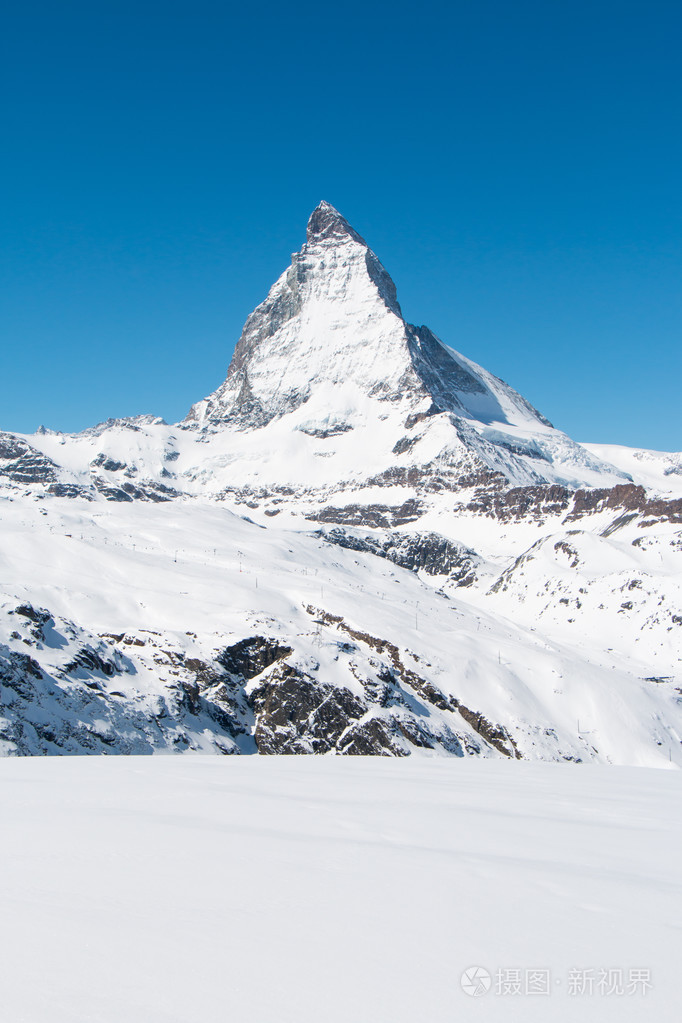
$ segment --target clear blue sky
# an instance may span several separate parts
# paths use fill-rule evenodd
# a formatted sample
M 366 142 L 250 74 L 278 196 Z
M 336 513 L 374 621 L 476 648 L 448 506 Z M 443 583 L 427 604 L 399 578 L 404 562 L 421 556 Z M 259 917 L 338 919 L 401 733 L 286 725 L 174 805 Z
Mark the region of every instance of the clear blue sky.
M 222 381 L 244 320 L 303 242 L 307 215 L 322 197 L 333 203 L 364 236 L 395 279 L 404 314 L 515 386 L 573 438 L 674 450 L 682 449 L 681 378 L 682 7 L 678 1 L 456 0 L 445 2 L 210 3 L 205 0 L 23 1 L 6 9 L 0 45 L 3 222 L 0 258 L 1 429 L 29 431 L 41 424 L 73 431 L 109 417 L 151 412 L 174 422 Z

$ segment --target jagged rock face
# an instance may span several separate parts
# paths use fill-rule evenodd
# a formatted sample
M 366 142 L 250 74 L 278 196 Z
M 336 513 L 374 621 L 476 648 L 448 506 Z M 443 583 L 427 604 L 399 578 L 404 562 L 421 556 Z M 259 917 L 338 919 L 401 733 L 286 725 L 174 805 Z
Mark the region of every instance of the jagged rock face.
M 291 666 L 284 664 L 251 693 L 251 701 L 256 714 L 255 742 L 260 754 L 273 754 L 326 753 L 333 749 L 351 721 L 357 721 L 368 708 L 347 689 L 322 683 Z
M 24 604 L 5 613 L 14 624 L 9 644 L 0 642 L 0 688 L 3 712 L 0 718 L 0 752 L 18 755 L 110 753 L 119 754 L 144 754 L 158 751 L 179 752 L 191 749 L 222 753 L 241 752 L 236 740 L 245 730 L 221 701 L 205 700 L 199 693 L 197 671 L 172 669 L 176 674 L 174 684 L 161 688 L 154 686 L 150 690 L 141 680 L 145 669 L 138 657 L 149 641 L 123 635 L 100 638 L 68 621 L 60 620 L 45 609 Z M 152 654 L 157 664 L 161 661 L 157 647 Z
M 7 621 L 13 625 L 8 644 L 0 643 L 0 682 L 3 710 L 0 720 L 0 751 L 16 755 L 96 753 L 126 754 L 193 750 L 229 754 L 320 754 L 405 756 L 419 748 L 447 755 L 513 755 L 505 729 L 445 694 L 406 663 L 412 656 L 388 641 L 350 627 L 342 618 L 308 607 L 307 612 L 329 636 L 344 667 L 347 686 L 325 678 L 319 663 L 304 657 L 306 668 L 294 662 L 302 655 L 291 645 L 263 635 L 246 637 L 218 651 L 208 661 L 186 655 L 166 637 L 153 633 L 93 635 L 75 624 L 27 603 L 5 611 Z M 158 686 L 158 676 L 166 676 L 165 685 Z
M 361 535 L 338 528 L 316 533 L 330 543 L 344 548 L 385 558 L 399 566 L 416 572 L 422 570 L 429 575 L 447 577 L 458 586 L 471 586 L 476 580 L 476 567 L 480 559 L 473 550 L 434 533 L 395 533 L 372 535 Z
M 0 438 L 0 475 L 5 477 L 14 483 L 22 485 L 35 483 L 52 484 L 57 480 L 57 465 L 50 459 L 24 441 L 7 433 L 1 433 Z
M 228 647 L 219 654 L 216 659 L 230 674 L 248 680 L 254 678 L 271 665 L 292 653 L 292 648 L 261 636 L 254 636 L 240 641 Z

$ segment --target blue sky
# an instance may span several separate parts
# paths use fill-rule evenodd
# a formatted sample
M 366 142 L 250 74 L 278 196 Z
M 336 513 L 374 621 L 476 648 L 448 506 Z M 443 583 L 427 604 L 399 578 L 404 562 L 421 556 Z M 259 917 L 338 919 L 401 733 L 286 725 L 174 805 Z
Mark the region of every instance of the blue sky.
M 395 279 L 404 314 L 516 387 L 558 426 L 577 439 L 677 450 L 682 449 L 681 238 L 682 122 L 679 46 L 682 8 L 675 2 L 512 2 L 388 3 L 209 3 L 203 0 L 36 3 L 26 0 L 6 14 L 1 45 L 3 226 L 0 247 L 0 337 L 3 381 L 0 429 L 31 431 L 40 424 L 73 431 L 112 416 L 152 412 L 173 422 L 222 381 L 244 320 L 304 240 L 306 217 L 322 197 L 333 203 L 370 244 Z

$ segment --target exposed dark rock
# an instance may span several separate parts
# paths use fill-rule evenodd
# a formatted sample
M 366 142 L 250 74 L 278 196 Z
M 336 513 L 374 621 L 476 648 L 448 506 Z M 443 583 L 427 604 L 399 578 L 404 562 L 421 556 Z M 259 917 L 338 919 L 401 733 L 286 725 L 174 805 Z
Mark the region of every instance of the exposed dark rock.
M 108 658 L 104 658 L 94 649 L 90 646 L 83 646 L 78 650 L 76 654 L 70 662 L 64 666 L 63 671 L 66 674 L 77 672 L 79 669 L 89 672 L 97 672 L 109 678 L 116 674 L 120 674 L 120 669 L 115 660 Z
M 32 688 L 31 680 L 40 680 L 43 676 L 43 672 L 38 662 L 28 655 L 18 652 L 12 651 L 8 648 L 0 645 L 0 684 L 11 688 L 23 693 L 30 692 Z
M 118 502 L 127 502 L 132 503 L 134 499 L 135 494 L 130 494 L 120 487 L 115 487 L 110 485 L 100 478 L 96 478 L 93 482 L 98 493 L 102 495 L 107 501 Z
M 399 506 L 373 505 L 348 505 L 344 507 L 337 508 L 329 506 L 318 511 L 309 513 L 305 516 L 308 520 L 351 525 L 362 525 L 377 528 L 389 528 L 415 521 L 423 514 L 424 510 L 422 503 L 414 499 L 410 499 Z
M 236 718 L 232 712 L 234 706 L 231 701 L 229 707 L 225 707 L 214 699 L 206 699 L 201 693 L 199 685 L 189 682 L 183 681 L 178 684 L 176 691 L 178 695 L 178 709 L 196 717 L 203 715 L 221 731 L 233 739 L 244 733 L 244 728 Z
M 283 659 L 292 653 L 292 648 L 261 636 L 255 636 L 240 641 L 226 648 L 216 656 L 217 662 L 229 672 L 234 675 L 241 676 L 247 680 L 255 677 L 275 662 Z
M 603 537 L 608 537 L 637 518 L 637 512 L 630 512 L 619 516 L 599 534 Z
M 468 511 L 480 514 L 503 521 L 518 520 L 525 518 L 539 519 L 552 514 L 560 514 L 568 509 L 571 503 L 572 493 L 568 489 L 558 485 L 538 485 L 536 486 L 516 487 L 501 491 L 486 486 L 480 489 L 466 506 Z
M 414 571 L 422 570 L 431 575 L 447 575 L 460 586 L 470 586 L 476 579 L 475 568 L 480 559 L 474 551 L 434 533 L 417 534 L 397 533 L 374 536 L 359 536 L 338 528 L 326 532 L 320 531 L 316 535 L 335 545 L 362 553 L 370 553 L 386 559 L 399 566 Z
M 444 410 L 433 402 L 426 411 L 410 414 L 406 419 L 405 424 L 405 428 L 409 430 L 419 423 L 431 417 L 442 413 Z
M 255 739 L 259 753 L 325 753 L 332 749 L 351 721 L 358 719 L 366 710 L 365 705 L 347 689 L 320 682 L 284 662 L 266 676 L 263 682 L 250 694 L 249 700 L 254 710 L 256 720 Z
M 17 607 L 13 613 L 29 619 L 40 626 L 42 626 L 53 620 L 49 611 L 43 608 L 36 609 L 30 604 L 22 604 Z
M 454 700 L 460 714 L 482 738 L 504 755 L 512 758 L 521 759 L 520 754 L 512 738 L 502 726 L 493 724 L 489 721 L 479 712 L 473 711 L 459 702 Z
M 198 677 L 208 681 L 214 681 L 215 675 L 209 664 L 197 658 L 184 658 L 184 666 Z
M 217 752 L 232 753 L 241 751 L 234 737 L 243 736 L 245 703 L 234 716 L 219 698 L 204 699 L 199 683 L 192 678 L 191 668 L 185 669 L 183 651 L 157 650 L 153 660 L 161 666 L 167 659 L 171 675 L 179 675 L 178 681 L 157 697 L 137 691 L 108 693 L 105 680 L 123 672 L 136 671 L 134 664 L 117 651 L 108 657 L 103 644 L 83 642 L 82 631 L 69 622 L 56 622 L 50 613 L 27 604 L 17 609 L 32 629 L 51 629 L 50 649 L 69 647 L 80 633 L 79 644 L 67 663 L 60 671 L 40 665 L 38 660 L 0 644 L 0 685 L 3 713 L 0 717 L 0 736 L 5 754 L 26 755 L 104 753 L 150 753 L 156 750 L 212 748 Z M 247 739 L 240 739 L 246 752 L 255 751 L 255 745 Z M 124 642 L 122 633 L 109 638 Z M 165 682 L 170 681 L 165 671 L 159 677 Z
M 566 516 L 566 521 L 573 521 L 589 515 L 613 509 L 622 509 L 626 512 L 640 513 L 641 515 L 654 521 L 682 522 L 682 499 L 671 500 L 648 497 L 643 487 L 631 483 L 618 485 L 608 489 L 580 490 L 575 492 L 572 511 Z
M 624 484 L 609 488 L 602 488 L 591 490 L 577 490 L 573 497 L 573 506 L 566 518 L 567 522 L 579 519 L 586 515 L 613 509 L 623 509 L 627 511 L 642 511 L 647 502 L 646 493 L 643 487 L 632 484 Z
M 428 393 L 432 395 L 436 403 L 445 405 L 451 410 L 457 410 L 462 408 L 458 393 L 476 393 L 483 394 L 487 391 L 480 380 L 454 358 L 426 326 L 417 327 L 407 326 L 408 341 L 412 362 L 418 375 L 423 382 Z
M 0 475 L 5 477 L 15 484 L 25 485 L 34 484 L 48 484 L 56 481 L 58 467 L 52 460 L 23 440 L 7 433 L 0 433 Z
M 387 655 L 393 669 L 401 684 L 408 687 L 428 703 L 444 711 L 456 711 L 481 738 L 506 756 L 522 758 L 512 738 L 503 726 L 491 723 L 479 712 L 471 710 L 454 697 L 449 697 L 444 694 L 434 685 L 406 666 L 397 646 L 389 641 L 378 638 L 351 627 L 339 616 L 309 606 L 305 609 L 312 616 L 328 625 L 334 625 L 359 642 L 363 642 L 378 653 Z M 458 738 L 449 733 L 457 749 L 461 749 Z M 443 738 L 440 734 L 436 740 L 443 745 Z
M 421 494 L 446 492 L 455 494 L 462 490 L 467 490 L 474 487 L 501 488 L 507 485 L 506 477 L 484 466 L 479 460 L 467 459 L 453 468 L 441 463 L 437 464 L 402 466 L 394 466 L 368 479 L 365 486 L 401 487 L 414 488 Z
M 349 423 L 337 423 L 324 428 L 317 428 L 313 426 L 302 426 L 298 427 L 299 432 L 318 439 L 325 439 L 351 431 L 353 428 Z
M 171 500 L 178 495 L 177 491 L 167 485 L 153 481 L 140 481 L 136 484 L 125 482 L 118 486 L 112 485 L 101 477 L 94 477 L 92 482 L 95 490 L 109 501 L 118 502 L 131 502 L 137 500 L 161 503 Z
M 47 488 L 47 493 L 55 497 L 65 497 L 70 499 L 83 498 L 87 500 L 92 500 L 93 496 L 89 489 L 74 484 L 60 483 L 52 483 Z
M 341 239 L 348 237 L 365 246 L 364 239 L 358 234 L 335 208 L 323 200 L 313 211 L 309 219 L 307 227 L 307 241 L 311 243 L 334 238 Z
M 392 450 L 392 454 L 400 455 L 406 453 L 416 444 L 420 437 L 415 437 L 411 438 L 407 437 L 402 437 L 397 441 Z
M 127 464 L 111 458 L 104 453 L 100 453 L 90 463 L 92 467 L 101 468 L 106 471 L 115 472 L 123 470 L 127 468 Z
M 345 755 L 384 756 L 408 756 L 408 751 L 396 740 L 396 736 L 391 734 L 392 730 L 390 726 L 384 719 L 377 717 L 371 717 L 350 727 L 339 744 L 339 751 Z
M 53 624 L 53 618 L 49 611 L 43 608 L 35 608 L 30 604 L 26 603 L 19 606 L 9 614 L 15 614 L 27 619 L 32 623 L 28 633 L 35 640 L 42 643 L 45 639 L 45 628 Z
M 402 317 L 401 308 L 398 301 L 396 287 L 392 279 L 373 252 L 368 247 L 365 257 L 365 264 L 368 274 L 375 284 L 380 295 L 388 308 L 394 312 L 397 316 Z
M 559 541 L 554 544 L 554 552 L 563 552 L 568 558 L 570 568 L 576 568 L 580 562 L 576 549 L 566 541 Z
M 482 487 L 467 505 L 467 510 L 503 521 L 518 520 L 530 518 L 539 520 L 547 516 L 565 514 L 564 523 L 570 523 L 587 516 L 613 510 L 627 513 L 618 517 L 602 534 L 606 536 L 631 521 L 639 515 L 649 517 L 654 521 L 682 522 L 682 499 L 669 500 L 648 498 L 643 487 L 628 483 L 612 487 L 589 490 L 581 489 L 574 491 L 560 485 L 535 485 L 505 489 Z

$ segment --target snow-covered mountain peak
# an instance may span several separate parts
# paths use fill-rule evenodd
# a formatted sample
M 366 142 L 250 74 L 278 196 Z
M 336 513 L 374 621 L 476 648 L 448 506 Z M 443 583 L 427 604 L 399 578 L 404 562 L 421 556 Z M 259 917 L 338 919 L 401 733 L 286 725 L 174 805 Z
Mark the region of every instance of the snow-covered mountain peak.
M 360 394 L 374 398 L 413 402 L 427 396 L 412 366 L 407 327 L 403 320 L 392 279 L 364 241 L 332 206 L 323 202 L 313 212 L 308 225 L 307 242 L 292 257 L 291 264 L 247 320 L 223 385 L 213 394 L 193 407 L 188 418 L 199 422 L 256 429 L 301 407 L 320 386 L 355 386 Z
M 333 206 L 323 201 L 310 216 L 307 239 L 263 301 L 248 317 L 223 384 L 210 396 L 194 405 L 184 423 L 170 427 L 151 415 L 108 421 L 72 437 L 43 430 L 31 437 L 0 435 L 0 475 L 16 485 L 44 485 L 55 495 L 97 494 L 111 501 L 167 501 L 180 494 L 219 494 L 287 490 L 290 496 L 305 491 L 322 504 L 349 485 L 354 496 L 359 487 L 370 486 L 366 500 L 379 500 L 373 487 L 407 487 L 398 504 L 443 488 L 461 493 L 483 486 L 476 499 L 485 512 L 491 508 L 492 492 L 508 486 L 608 487 L 633 481 L 629 473 L 606 462 L 560 433 L 516 391 L 474 362 L 443 344 L 428 327 L 411 325 L 402 316 L 393 281 L 371 249 Z
M 400 416 L 428 408 L 485 424 L 496 423 L 526 427 L 549 427 L 549 423 L 510 387 L 447 347 L 426 327 L 416 327 L 404 321 L 392 279 L 365 241 L 330 203 L 319 203 L 308 222 L 307 241 L 264 299 L 247 320 L 223 385 L 214 393 L 193 407 L 187 419 L 206 425 L 253 429 L 292 413 L 323 388 L 333 413 L 335 393 L 346 407 L 349 387 L 357 391 L 364 409 L 366 398 L 400 407 Z M 386 408 L 376 414 L 385 417 Z
M 339 212 L 329 203 L 323 200 L 318 205 L 313 211 L 309 219 L 307 227 L 307 241 L 312 244 L 323 241 L 343 239 L 347 237 L 366 247 L 366 242 L 351 226 Z
M 248 444 L 252 468 L 255 448 L 269 462 L 274 450 L 290 450 L 289 464 L 297 460 L 316 467 L 313 475 L 339 480 L 371 475 L 395 465 L 396 454 L 404 464 L 466 466 L 466 476 L 471 475 L 473 460 L 480 471 L 500 473 L 509 481 L 521 485 L 544 482 L 580 485 L 620 481 L 624 476 L 606 467 L 552 427 L 551 423 L 506 383 L 442 343 L 428 327 L 411 325 L 403 318 L 393 280 L 364 240 L 329 202 L 321 202 L 310 216 L 306 241 L 260 305 L 248 317 L 223 384 L 207 398 L 192 406 L 186 423 L 210 434 L 227 433 L 233 449 L 237 434 L 257 434 Z M 341 444 L 348 458 L 339 459 L 340 447 L 325 451 L 328 472 L 322 474 L 316 454 L 300 434 L 322 439 L 351 431 L 354 442 Z M 410 432 L 418 422 L 424 423 L 416 433 Z M 283 472 L 278 456 L 277 473 Z

